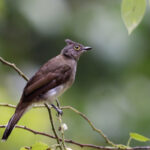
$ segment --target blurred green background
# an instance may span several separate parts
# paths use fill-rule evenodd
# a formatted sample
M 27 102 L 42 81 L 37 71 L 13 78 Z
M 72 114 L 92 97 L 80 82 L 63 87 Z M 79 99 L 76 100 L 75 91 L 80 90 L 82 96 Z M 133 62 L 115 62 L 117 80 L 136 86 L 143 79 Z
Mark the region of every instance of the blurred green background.
M 126 144 L 130 132 L 136 132 L 144 135 L 150 137 L 150 71 L 150 12 L 148 9 L 142 22 L 138 28 L 129 37 L 121 17 L 121 0 L 41 0 L 0 0 L 0 56 L 11 62 L 15 63 L 28 77 L 32 76 L 44 62 L 58 54 L 65 45 L 64 39 L 68 38 L 86 45 L 93 47 L 93 51 L 88 52 L 82 56 L 78 64 L 76 80 L 72 88 L 65 93 L 60 99 L 61 105 L 71 105 L 87 115 L 90 120 L 94 123 L 96 127 L 102 130 L 110 139 L 116 143 Z M 91 143 L 101 145 L 105 145 L 105 141 L 98 134 L 93 131 L 86 122 L 77 115 L 72 112 L 64 110 L 63 121 L 67 124 L 69 129 L 65 133 L 65 137 L 83 143 Z M 0 103 L 6 103 L 17 104 L 26 82 L 13 70 L 6 66 L 0 63 Z M 6 143 L 0 143 L 0 149 L 17 150 L 21 147 L 25 146 L 29 146 L 39 141 L 44 142 L 50 145 L 56 141 L 42 136 L 36 135 L 20 129 L 15 129 Z M 19 124 L 42 132 L 52 133 L 46 109 L 32 109 L 24 115 Z M 6 124 L 13 113 L 14 109 L 4 107 L 0 107 L 0 125 Z M 150 143 L 139 143 L 133 141 L 131 145 L 149 145 Z M 58 122 L 55 118 L 57 112 L 53 111 L 56 126 L 58 126 Z M 4 129 L 0 129 L 0 137 L 2 136 Z M 74 149 L 80 148 L 68 145 Z

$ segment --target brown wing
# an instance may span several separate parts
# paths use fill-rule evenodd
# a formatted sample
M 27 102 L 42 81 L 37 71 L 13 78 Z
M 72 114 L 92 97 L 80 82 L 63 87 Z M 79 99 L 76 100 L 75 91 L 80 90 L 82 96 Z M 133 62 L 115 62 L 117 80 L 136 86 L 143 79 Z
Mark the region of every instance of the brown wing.
M 62 84 L 68 81 L 70 77 L 72 72 L 70 66 L 66 65 L 61 65 L 50 72 L 48 73 L 43 72 L 41 75 L 41 72 L 37 72 L 29 81 L 24 89 L 23 96 L 22 95 L 22 100 L 27 102 L 31 101 L 37 97 L 40 96 L 45 93 L 49 90 L 58 86 Z

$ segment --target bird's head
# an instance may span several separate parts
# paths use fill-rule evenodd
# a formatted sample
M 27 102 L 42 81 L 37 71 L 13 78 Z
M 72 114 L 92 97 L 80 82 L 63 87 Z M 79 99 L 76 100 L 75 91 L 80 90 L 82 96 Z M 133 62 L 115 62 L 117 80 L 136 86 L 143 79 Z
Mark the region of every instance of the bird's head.
M 86 52 L 87 51 L 93 49 L 91 47 L 87 46 L 83 46 L 83 45 L 73 41 L 69 39 L 67 39 L 64 41 L 68 44 L 62 49 L 61 54 L 69 58 L 74 58 L 72 59 L 78 60 L 82 53 Z

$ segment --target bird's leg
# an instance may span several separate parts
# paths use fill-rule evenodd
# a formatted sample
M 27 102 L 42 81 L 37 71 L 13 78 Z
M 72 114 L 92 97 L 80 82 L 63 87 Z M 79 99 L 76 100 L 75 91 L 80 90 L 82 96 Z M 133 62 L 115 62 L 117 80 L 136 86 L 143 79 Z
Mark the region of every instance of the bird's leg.
M 53 104 L 50 105 L 57 111 L 58 115 L 62 115 L 63 113 L 63 111 L 59 108 L 57 107 Z
M 56 98 L 56 102 L 57 106 L 62 112 L 63 115 L 63 112 L 60 106 L 60 104 L 58 98 Z
M 58 108 L 60 109 L 60 104 L 58 98 L 56 98 L 56 103 Z

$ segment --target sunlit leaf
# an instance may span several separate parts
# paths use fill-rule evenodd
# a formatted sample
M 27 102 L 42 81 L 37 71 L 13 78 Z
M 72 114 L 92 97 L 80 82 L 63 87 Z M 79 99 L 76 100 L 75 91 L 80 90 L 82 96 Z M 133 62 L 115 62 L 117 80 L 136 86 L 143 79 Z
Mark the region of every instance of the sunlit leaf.
M 22 150 L 27 150 L 27 149 L 23 147 L 24 148 L 19 149 Z
M 133 139 L 141 142 L 145 142 L 150 141 L 150 138 L 148 138 L 142 135 L 135 133 L 130 133 L 130 137 Z
M 36 143 L 35 144 L 31 146 L 31 150 L 51 150 L 47 144 L 40 142 Z M 21 150 L 28 150 L 25 148 L 26 147 L 19 149 Z
M 32 146 L 32 150 L 47 150 L 49 146 L 48 145 L 44 143 L 39 142 L 37 143 Z
M 128 34 L 132 34 L 131 33 L 138 25 L 141 21 L 144 15 L 146 8 L 146 0 L 123 0 L 122 3 L 122 7 L 121 9 L 122 13 L 122 17 L 125 24 L 128 30 Z

